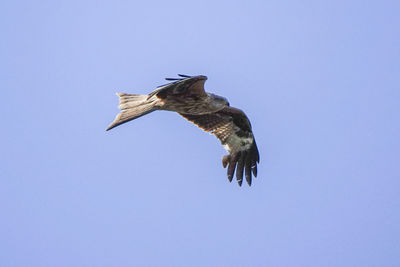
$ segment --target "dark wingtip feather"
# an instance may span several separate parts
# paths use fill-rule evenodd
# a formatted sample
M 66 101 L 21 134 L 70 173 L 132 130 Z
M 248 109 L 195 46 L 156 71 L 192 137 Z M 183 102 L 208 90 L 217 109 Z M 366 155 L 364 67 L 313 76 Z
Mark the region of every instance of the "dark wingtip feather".
M 240 155 L 239 158 L 236 169 L 236 177 L 238 181 L 243 179 L 243 174 L 245 162 L 246 154 L 246 152 L 244 151 L 239 154 Z
M 229 159 L 228 167 L 227 171 L 227 175 L 230 182 L 232 181 L 235 171 L 235 170 L 239 156 L 239 154 L 238 154 L 231 156 L 232 155 L 228 155 Z
M 241 188 L 243 180 L 241 179 L 242 180 L 238 180 L 238 184 Z
M 182 74 L 178 74 L 178 76 L 186 78 L 190 78 L 194 76 L 192 76 Z
M 251 152 L 253 160 L 257 162 L 258 164 L 260 160 L 259 153 L 255 140 L 254 141 L 254 142 L 251 148 Z
M 180 78 L 165 78 L 165 80 L 170 81 L 178 81 L 183 79 Z
M 252 181 L 251 176 L 252 175 L 248 176 L 246 174 L 246 180 L 249 186 L 251 186 Z
M 231 182 L 233 178 L 235 172 L 236 162 L 234 163 L 230 163 L 227 170 L 227 171 L 228 178 Z
M 250 163 L 252 162 L 248 162 L 247 164 L 246 162 L 245 170 L 245 174 L 246 180 L 249 186 L 251 186 L 252 179 L 251 178 L 251 165 Z
M 252 168 L 252 172 L 255 178 L 256 176 L 257 178 L 257 165 L 254 165 Z

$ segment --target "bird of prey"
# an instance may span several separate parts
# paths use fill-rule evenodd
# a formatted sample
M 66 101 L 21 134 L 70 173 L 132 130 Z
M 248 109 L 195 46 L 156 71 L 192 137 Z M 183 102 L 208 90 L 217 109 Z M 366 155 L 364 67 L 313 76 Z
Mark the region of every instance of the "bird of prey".
M 114 121 L 108 126 L 107 131 L 119 125 L 157 110 L 164 110 L 176 112 L 186 119 L 205 131 L 215 135 L 220 141 L 229 154 L 223 157 L 222 162 L 224 169 L 228 166 L 227 175 L 230 182 L 232 181 L 235 171 L 238 184 L 242 186 L 243 176 L 244 172 L 247 183 L 251 186 L 252 178 L 251 172 L 256 178 L 257 174 L 257 163 L 259 163 L 259 154 L 253 134 L 250 122 L 244 112 L 239 109 L 230 106 L 226 98 L 210 93 L 205 92 L 204 84 L 208 77 L 202 75 L 196 76 L 191 76 L 179 74 L 179 78 L 166 78 L 170 83 L 160 86 L 154 91 L 147 95 L 143 95 L 120 93 L 116 93 L 119 97 L 119 108 L 121 111 L 116 117 Z

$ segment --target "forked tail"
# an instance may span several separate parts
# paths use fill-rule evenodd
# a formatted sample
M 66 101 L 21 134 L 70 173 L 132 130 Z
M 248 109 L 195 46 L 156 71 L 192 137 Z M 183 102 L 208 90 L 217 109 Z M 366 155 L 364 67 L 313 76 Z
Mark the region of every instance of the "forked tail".
M 119 125 L 142 116 L 147 114 L 158 109 L 154 106 L 157 104 L 157 100 L 154 96 L 148 99 L 148 95 L 139 95 L 133 94 L 117 93 L 117 96 L 119 96 L 119 108 L 121 111 L 116 117 L 112 123 L 107 127 L 107 131 Z

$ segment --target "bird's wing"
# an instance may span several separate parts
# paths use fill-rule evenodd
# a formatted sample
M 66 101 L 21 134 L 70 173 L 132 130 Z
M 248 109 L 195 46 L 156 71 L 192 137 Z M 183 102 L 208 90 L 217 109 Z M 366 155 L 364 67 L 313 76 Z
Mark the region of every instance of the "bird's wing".
M 191 95 L 206 96 L 204 88 L 204 84 L 208 77 L 202 75 L 196 76 L 190 76 L 179 74 L 180 78 L 166 78 L 166 80 L 174 82 L 161 86 L 153 92 L 149 94 L 149 98 L 154 95 L 156 95 L 160 98 L 163 99 L 170 95 Z
M 256 178 L 257 174 L 257 164 L 259 161 L 259 154 L 252 131 L 250 122 L 244 112 L 238 109 L 231 107 L 225 107 L 225 108 L 215 113 L 202 115 L 179 114 L 205 131 L 215 135 L 221 142 L 221 143 L 229 153 L 229 155 L 224 156 L 222 161 L 224 169 L 227 165 L 228 167 L 227 173 L 229 181 L 231 181 L 236 170 L 236 178 L 240 186 L 242 184 L 243 176 L 243 171 L 244 171 L 247 183 L 250 185 L 252 180 L 251 171 Z

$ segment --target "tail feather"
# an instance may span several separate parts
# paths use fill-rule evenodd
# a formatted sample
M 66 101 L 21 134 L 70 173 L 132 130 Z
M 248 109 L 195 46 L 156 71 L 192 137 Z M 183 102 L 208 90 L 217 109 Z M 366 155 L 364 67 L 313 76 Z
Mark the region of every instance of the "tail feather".
M 119 125 L 147 114 L 151 112 L 156 110 L 155 106 L 157 103 L 156 99 L 152 98 L 148 99 L 148 95 L 136 95 L 134 94 L 116 93 L 119 98 L 119 108 L 121 111 L 116 117 L 112 123 L 107 127 L 106 131 L 107 131 Z

